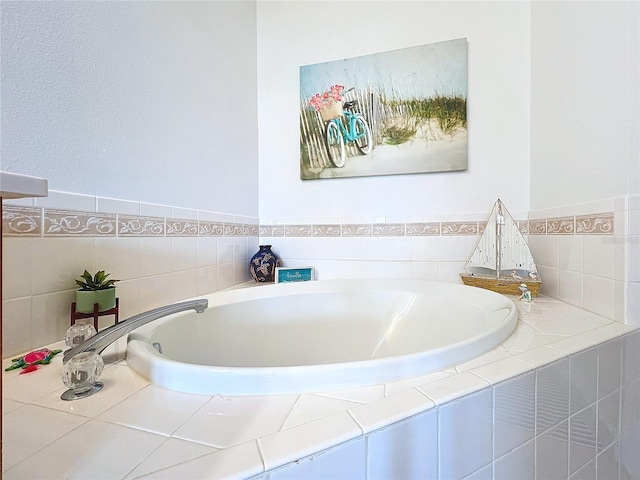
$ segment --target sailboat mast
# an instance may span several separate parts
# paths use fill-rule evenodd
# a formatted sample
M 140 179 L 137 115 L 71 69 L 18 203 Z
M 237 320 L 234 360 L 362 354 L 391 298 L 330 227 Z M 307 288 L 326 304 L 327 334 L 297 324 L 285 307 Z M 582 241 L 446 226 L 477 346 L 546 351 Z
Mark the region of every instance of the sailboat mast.
M 498 279 L 501 275 L 502 263 L 502 242 L 503 226 L 505 225 L 505 221 L 504 216 L 502 210 L 502 205 L 500 200 L 498 198 L 497 204 L 496 227 L 496 272 Z

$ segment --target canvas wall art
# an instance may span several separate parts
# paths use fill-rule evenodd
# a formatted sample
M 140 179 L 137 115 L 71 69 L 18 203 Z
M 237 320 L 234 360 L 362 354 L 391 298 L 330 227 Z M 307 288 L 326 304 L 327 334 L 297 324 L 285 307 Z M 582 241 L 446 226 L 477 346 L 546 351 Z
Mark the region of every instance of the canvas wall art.
M 302 180 L 381 175 L 410 174 L 466 170 L 468 162 L 467 135 L 467 42 L 465 38 L 300 67 L 300 175 Z

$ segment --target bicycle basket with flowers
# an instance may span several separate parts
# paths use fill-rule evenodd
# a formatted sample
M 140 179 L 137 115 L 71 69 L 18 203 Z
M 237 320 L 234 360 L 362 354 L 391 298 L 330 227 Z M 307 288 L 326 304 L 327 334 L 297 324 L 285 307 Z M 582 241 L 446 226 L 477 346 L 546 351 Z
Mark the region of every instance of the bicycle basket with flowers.
M 344 90 L 344 86 L 337 84 L 330 87 L 330 90 L 323 92 L 322 94 L 318 93 L 313 96 L 312 97 L 309 103 L 320 115 L 323 121 L 325 122 L 341 116 L 343 112 L 342 98 L 342 91 Z

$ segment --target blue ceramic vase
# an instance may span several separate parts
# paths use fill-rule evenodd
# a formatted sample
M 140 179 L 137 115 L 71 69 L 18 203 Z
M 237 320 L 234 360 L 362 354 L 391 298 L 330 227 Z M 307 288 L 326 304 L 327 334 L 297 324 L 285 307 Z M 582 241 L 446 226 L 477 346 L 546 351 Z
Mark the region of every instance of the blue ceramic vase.
M 275 273 L 276 267 L 280 266 L 281 262 L 278 256 L 272 252 L 271 245 L 259 245 L 259 251 L 251 258 L 250 265 L 250 272 L 255 281 L 259 283 L 273 283 L 275 280 Z

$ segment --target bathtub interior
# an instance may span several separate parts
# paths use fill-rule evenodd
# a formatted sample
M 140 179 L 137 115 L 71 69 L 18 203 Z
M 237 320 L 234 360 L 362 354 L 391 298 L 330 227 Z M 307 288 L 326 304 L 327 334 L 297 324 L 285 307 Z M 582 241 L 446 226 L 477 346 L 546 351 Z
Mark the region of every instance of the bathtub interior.
M 346 388 L 386 382 L 426 373 L 459 362 L 468 360 L 489 350 L 509 336 L 518 321 L 515 305 L 505 296 L 472 287 L 434 282 L 388 281 L 337 281 L 315 282 L 311 285 L 282 284 L 217 293 L 209 297 L 210 308 L 201 314 L 184 313 L 171 316 L 137 330 L 130 335 L 127 354 L 130 366 L 144 377 L 167 388 L 196 393 L 260 394 Z M 152 347 L 153 343 L 161 345 L 162 355 Z
M 499 306 L 487 314 L 485 305 L 465 302 L 422 292 L 378 290 L 368 290 L 291 294 L 230 303 L 212 308 L 200 315 L 190 315 L 187 321 L 175 319 L 158 326 L 149 336 L 149 342 L 162 344 L 163 355 L 176 361 L 194 364 L 234 367 L 275 367 L 328 364 L 368 360 L 409 354 L 441 348 L 484 333 L 497 326 L 508 313 L 508 307 Z

